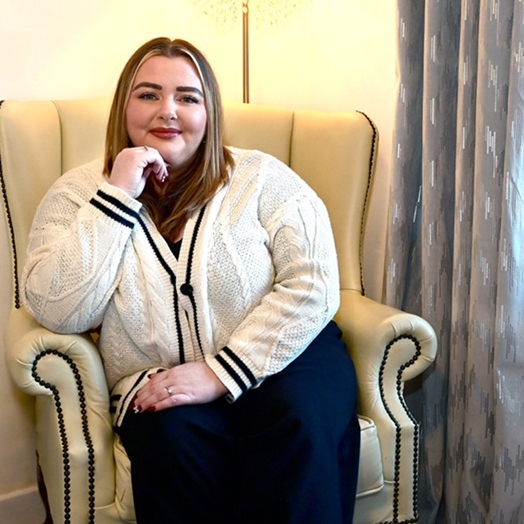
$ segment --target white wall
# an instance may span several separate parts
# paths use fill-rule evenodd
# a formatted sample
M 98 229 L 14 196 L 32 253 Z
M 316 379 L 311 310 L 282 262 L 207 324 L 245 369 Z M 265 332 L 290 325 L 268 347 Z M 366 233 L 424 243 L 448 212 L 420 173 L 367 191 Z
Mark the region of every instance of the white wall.
M 153 36 L 183 37 L 191 41 L 206 52 L 220 79 L 224 98 L 242 100 L 240 16 L 235 23 L 222 26 L 195 6 L 211 3 L 204 0 L 92 0 L 16 0 L 0 0 L 0 99 L 41 99 L 74 98 L 110 95 L 123 63 L 137 46 Z M 303 10 L 271 28 L 258 27 L 252 14 L 250 47 L 251 102 L 330 111 L 356 109 L 366 112 L 378 126 L 381 136 L 377 173 L 381 181 L 375 185 L 372 201 L 371 226 L 365 252 L 368 295 L 379 297 L 381 292 L 385 222 L 377 218 L 387 203 L 387 192 L 391 145 L 391 134 L 396 93 L 395 60 L 396 21 L 394 0 L 302 0 Z M 28 501 L 27 494 L 34 485 L 34 453 L 31 417 L 31 400 L 19 393 L 9 380 L 4 363 L 3 333 L 11 297 L 10 266 L 6 221 L 0 212 L 0 415 L 0 522 L 36 524 L 38 507 L 25 503 L 20 517 L 5 517 L 5 511 L 13 511 L 6 501 Z M 255 3 L 267 5 L 276 3 L 272 1 Z

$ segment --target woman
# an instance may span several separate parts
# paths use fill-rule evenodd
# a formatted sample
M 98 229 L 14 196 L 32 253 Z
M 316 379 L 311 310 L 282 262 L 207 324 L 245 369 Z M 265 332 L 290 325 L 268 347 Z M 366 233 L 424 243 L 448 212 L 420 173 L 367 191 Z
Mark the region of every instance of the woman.
M 131 460 L 134 501 L 138 523 L 195 523 L 348 524 L 352 519 L 357 477 L 360 433 L 355 411 L 356 384 L 354 370 L 332 318 L 339 305 L 339 284 L 334 241 L 325 207 L 309 187 L 285 165 L 267 154 L 225 147 L 222 142 L 222 111 L 218 86 L 211 67 L 201 52 L 186 41 L 160 38 L 146 43 L 131 57 L 121 74 L 109 117 L 105 158 L 72 170 L 57 181 L 41 203 L 33 224 L 23 282 L 25 306 L 43 325 L 57 332 L 81 332 L 100 328 L 99 346 L 112 396 L 115 427 Z

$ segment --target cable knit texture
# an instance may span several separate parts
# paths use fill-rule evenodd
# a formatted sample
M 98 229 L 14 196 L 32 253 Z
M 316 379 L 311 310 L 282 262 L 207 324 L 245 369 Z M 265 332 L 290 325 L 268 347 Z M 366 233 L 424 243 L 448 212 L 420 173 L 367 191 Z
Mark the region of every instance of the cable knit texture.
M 41 324 L 56 332 L 73 333 L 101 328 L 99 344 L 110 389 L 119 395 L 116 424 L 132 394 L 145 380 L 145 371 L 204 359 L 227 387 L 232 399 L 282 369 L 301 353 L 333 316 L 339 305 L 338 269 L 333 237 L 325 206 L 310 188 L 288 167 L 271 156 L 255 151 L 232 149 L 236 161 L 231 180 L 202 211 L 191 218 L 186 226 L 178 262 L 140 203 L 109 183 L 102 174 L 102 162 L 98 160 L 68 172 L 55 183 L 39 206 L 30 236 L 22 286 L 25 307 Z

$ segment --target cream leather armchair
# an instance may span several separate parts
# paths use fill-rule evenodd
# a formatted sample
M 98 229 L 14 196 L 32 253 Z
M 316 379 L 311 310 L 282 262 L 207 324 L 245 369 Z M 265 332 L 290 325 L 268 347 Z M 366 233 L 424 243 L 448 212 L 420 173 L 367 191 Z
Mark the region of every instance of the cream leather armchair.
M 36 398 L 36 430 L 37 450 L 54 523 L 72 524 L 134 522 L 128 460 L 112 430 L 107 387 L 99 355 L 90 335 L 57 335 L 46 330 L 27 314 L 20 303 L 19 282 L 28 234 L 35 208 L 52 182 L 66 170 L 102 155 L 108 99 L 75 101 L 4 102 L 0 109 L 0 138 L 1 182 L 13 258 L 13 310 L 6 327 L 7 364 L 12 378 L 21 389 Z M 313 187 L 328 206 L 337 243 L 341 280 L 341 307 L 336 317 L 356 366 L 359 385 L 362 442 L 355 524 L 408 523 L 417 522 L 418 454 L 421 441 L 417 423 L 408 410 L 403 397 L 403 384 L 428 368 L 436 353 L 436 338 L 433 329 L 422 319 L 376 302 L 365 297 L 361 264 L 363 236 L 377 145 L 377 131 L 369 119 L 359 112 L 325 113 L 230 103 L 226 104 L 226 142 L 236 146 L 265 150 L 287 163 Z

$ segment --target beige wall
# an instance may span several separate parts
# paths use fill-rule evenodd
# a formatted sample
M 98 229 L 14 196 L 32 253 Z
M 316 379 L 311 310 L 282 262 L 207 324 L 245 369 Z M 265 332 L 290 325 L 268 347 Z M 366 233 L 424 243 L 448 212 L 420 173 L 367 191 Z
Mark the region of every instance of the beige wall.
M 227 26 L 217 26 L 216 21 L 196 10 L 195 3 L 206 4 L 203 0 L 97 0 L 16 0 L 0 0 L 0 99 L 40 99 L 92 97 L 111 94 L 119 71 L 130 53 L 145 40 L 160 35 L 186 38 L 204 50 L 215 68 L 222 86 L 224 98 L 242 100 L 240 19 Z M 395 58 L 396 22 L 394 0 L 303 0 L 304 8 L 286 21 L 270 28 L 258 26 L 252 13 L 251 34 L 251 102 L 324 110 L 358 109 L 367 113 L 379 127 L 381 139 L 377 176 L 384 180 L 375 186 L 372 202 L 371 226 L 365 251 L 368 294 L 380 297 L 385 223 L 377 218 L 386 205 L 393 115 L 396 96 Z M 9 380 L 4 364 L 3 329 L 10 305 L 11 288 L 6 223 L 2 212 L 0 216 L 0 400 L 0 522 L 3 502 L 34 487 L 34 461 L 30 401 L 17 392 Z M 9 522 L 31 524 L 28 516 Z

